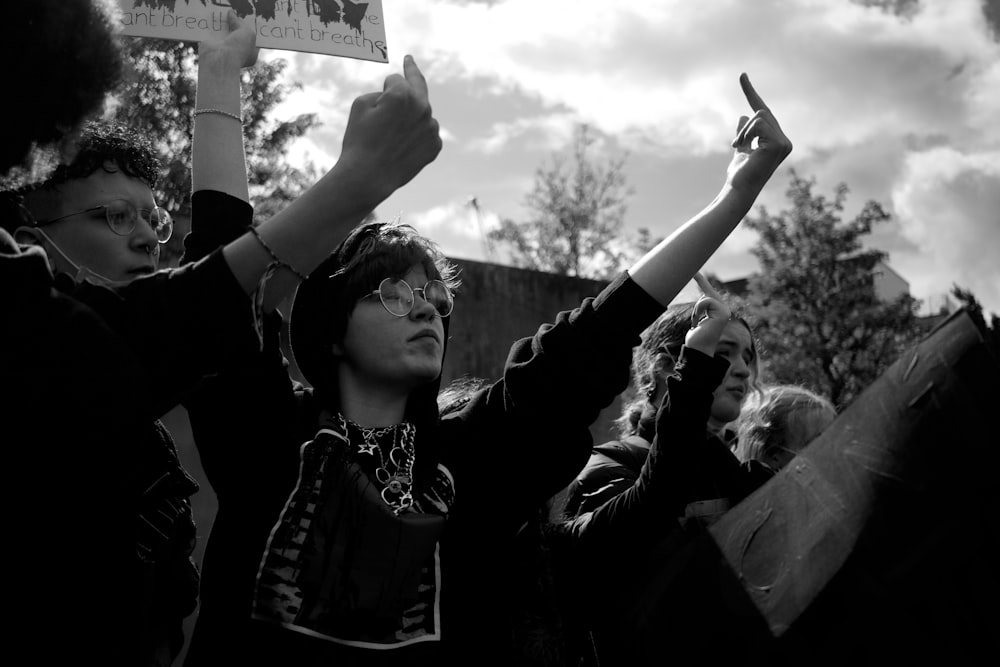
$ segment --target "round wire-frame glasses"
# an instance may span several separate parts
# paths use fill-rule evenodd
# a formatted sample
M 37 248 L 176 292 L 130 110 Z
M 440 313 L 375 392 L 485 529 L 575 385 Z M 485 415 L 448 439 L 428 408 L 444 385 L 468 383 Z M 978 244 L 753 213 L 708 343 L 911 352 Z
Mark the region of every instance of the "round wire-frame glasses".
M 115 199 L 106 204 L 96 206 L 64 215 L 50 220 L 37 222 L 38 226 L 47 225 L 70 217 L 104 209 L 105 219 L 110 229 L 116 234 L 122 236 L 127 236 L 132 233 L 140 216 L 149 225 L 156 235 L 160 244 L 166 243 L 170 239 L 173 229 L 173 222 L 169 212 L 157 205 L 152 209 L 139 209 L 130 202 L 123 199 Z
M 431 304 L 442 318 L 447 317 L 451 314 L 454 304 L 454 299 L 451 291 L 443 281 L 437 280 L 429 280 L 422 288 L 413 288 L 403 279 L 388 277 L 380 281 L 379 288 L 363 296 L 361 300 L 377 295 L 386 311 L 397 317 L 405 317 L 411 312 L 415 301 L 414 294 L 418 293 L 426 301 Z

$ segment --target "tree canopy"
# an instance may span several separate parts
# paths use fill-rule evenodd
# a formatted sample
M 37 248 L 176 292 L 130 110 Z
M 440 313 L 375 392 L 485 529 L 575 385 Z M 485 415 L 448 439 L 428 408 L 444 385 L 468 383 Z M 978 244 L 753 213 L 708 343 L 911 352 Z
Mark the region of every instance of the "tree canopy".
M 623 262 L 643 252 L 657 242 L 646 229 L 639 230 L 635 239 L 622 241 L 622 233 L 627 199 L 631 194 L 623 170 L 627 156 L 614 156 L 602 162 L 591 153 L 595 139 L 588 125 L 578 125 L 575 130 L 568 163 L 565 155 L 553 154 L 551 164 L 536 171 L 533 190 L 527 195 L 525 203 L 532 213 L 530 220 L 519 222 L 504 218 L 499 228 L 488 233 L 489 240 L 507 245 L 512 250 L 512 261 L 517 266 L 566 275 L 603 279 L 620 269 Z
M 749 282 L 749 306 L 757 322 L 756 327 L 764 352 L 764 380 L 802 384 L 827 395 L 839 407 L 845 406 L 892 363 L 896 357 L 923 333 L 916 316 L 918 302 L 906 293 L 886 302 L 880 299 L 875 287 L 876 274 L 885 268 L 886 252 L 864 248 L 862 242 L 875 226 L 891 219 L 880 203 L 870 200 L 850 222 L 841 219 L 848 191 L 846 184 L 837 185 L 832 200 L 814 192 L 815 180 L 803 178 L 793 171 L 787 194 L 791 207 L 773 215 L 762 207 L 757 216 L 748 216 L 745 225 L 759 233 L 759 239 L 752 251 L 762 268 Z

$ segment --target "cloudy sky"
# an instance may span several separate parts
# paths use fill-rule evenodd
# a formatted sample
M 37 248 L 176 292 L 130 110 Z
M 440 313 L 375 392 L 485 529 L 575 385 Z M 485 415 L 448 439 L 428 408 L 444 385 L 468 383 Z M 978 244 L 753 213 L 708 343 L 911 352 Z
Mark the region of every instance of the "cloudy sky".
M 261 57 L 289 59 L 288 77 L 304 84 L 277 115 L 316 112 L 325 123 L 297 144 L 291 158 L 329 166 L 336 160 L 349 105 L 357 94 L 379 88 L 386 74 L 400 70 L 403 54 L 413 54 L 427 76 L 435 114 L 441 124 L 445 147 L 437 160 L 378 209 L 381 216 L 400 214 L 454 257 L 487 260 L 481 229 L 495 227 L 499 218 L 526 219 L 524 197 L 531 189 L 535 170 L 567 148 L 575 123 L 590 123 L 607 155 L 627 153 L 626 176 L 634 192 L 628 199 L 627 230 L 645 227 L 664 237 L 710 201 L 721 185 L 737 118 L 748 111 L 737 81 L 741 71 L 747 72 L 796 147 L 758 201 L 773 212 L 785 208 L 789 166 L 817 181 L 816 191 L 830 196 L 839 182 L 850 188 L 844 216 L 853 216 L 869 198 L 881 202 L 894 216 L 871 235 L 869 244 L 889 253 L 889 264 L 910 283 L 911 293 L 935 310 L 953 282 L 971 289 L 990 312 L 1000 313 L 1000 0 L 632 0 L 383 0 L 390 65 L 282 51 L 265 51 Z M 740 227 L 705 267 L 726 281 L 754 272 L 753 233 Z M 468 204 L 472 196 L 478 200 L 480 215 Z

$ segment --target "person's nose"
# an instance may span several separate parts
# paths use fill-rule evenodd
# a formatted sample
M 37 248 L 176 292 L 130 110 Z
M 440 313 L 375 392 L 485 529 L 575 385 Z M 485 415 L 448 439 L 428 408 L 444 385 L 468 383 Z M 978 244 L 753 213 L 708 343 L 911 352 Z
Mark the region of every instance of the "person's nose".
M 414 302 L 410 314 L 413 319 L 431 319 L 438 314 L 436 308 L 426 299 L 423 290 L 414 292 Z
M 746 379 L 750 377 L 751 371 L 747 362 L 740 356 L 731 363 L 730 372 L 731 375 L 740 379 Z
M 138 215 L 135 225 L 130 238 L 130 245 L 135 249 L 150 255 L 154 255 L 159 248 L 158 238 L 153 228 L 148 221 L 142 215 Z

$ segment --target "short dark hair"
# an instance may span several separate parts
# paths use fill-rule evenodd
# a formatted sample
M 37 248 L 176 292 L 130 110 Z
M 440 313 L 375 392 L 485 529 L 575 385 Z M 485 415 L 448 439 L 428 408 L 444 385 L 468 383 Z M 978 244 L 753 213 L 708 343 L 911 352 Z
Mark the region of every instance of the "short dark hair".
M 13 96 L 17 96 L 16 103 L 6 104 L 3 139 L 0 143 L 0 173 L 4 173 L 24 160 L 33 144 L 48 144 L 59 140 L 78 125 L 82 119 L 100 107 L 106 94 L 118 81 L 122 70 L 120 53 L 109 15 L 99 4 L 90 0 L 32 0 L 28 2 L 4 3 L 4 22 L 11 27 L 0 46 L 0 58 L 5 63 L 4 88 Z
M 343 341 L 350 315 L 359 299 L 374 290 L 385 277 L 402 277 L 415 265 L 423 266 L 429 279 L 440 279 L 453 291 L 458 287 L 457 268 L 446 258 L 433 241 L 419 234 L 411 226 L 394 221 L 363 223 L 354 229 L 334 252 L 300 285 L 293 303 L 289 326 L 289 336 L 292 352 L 301 373 L 313 387 L 329 395 L 336 383 L 332 373 L 331 343 Z
M 88 177 L 100 168 L 110 173 L 120 171 L 130 177 L 140 180 L 152 189 L 158 180 L 161 163 L 151 143 L 135 129 L 116 121 L 99 121 L 85 124 L 76 143 L 77 153 L 69 163 L 59 165 L 45 181 L 29 186 L 28 190 L 57 188 L 62 183 Z

